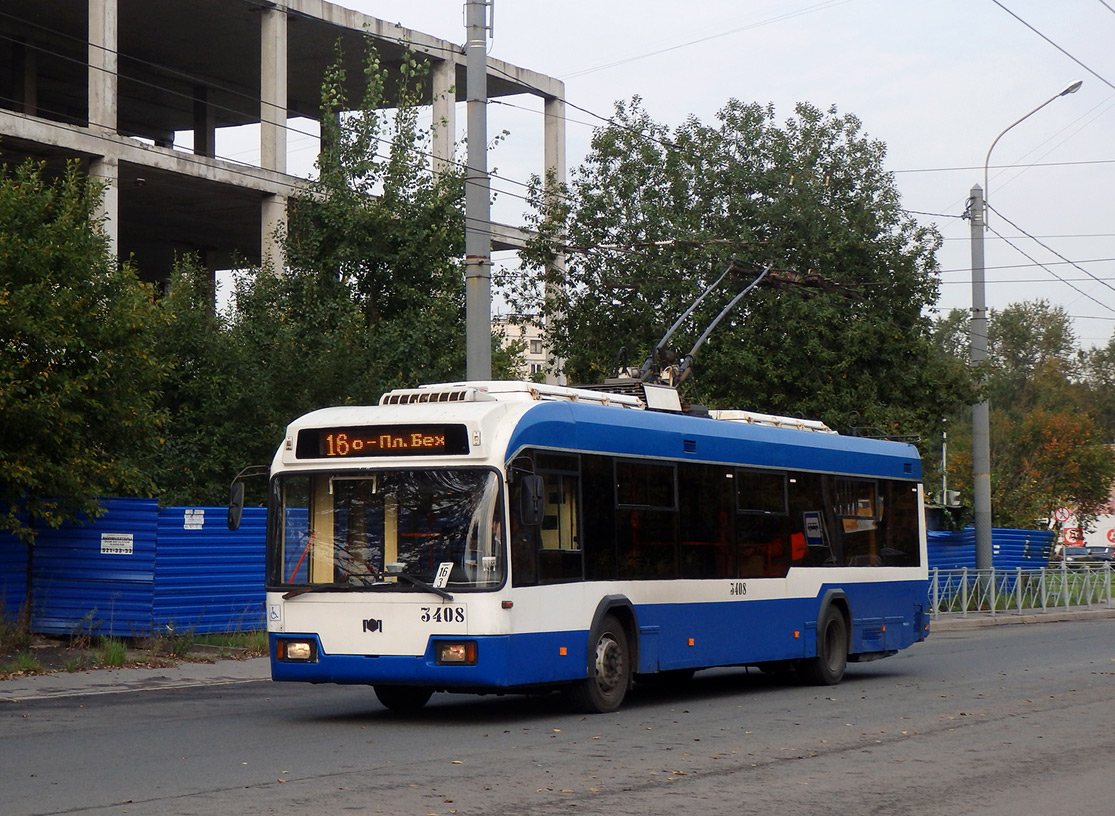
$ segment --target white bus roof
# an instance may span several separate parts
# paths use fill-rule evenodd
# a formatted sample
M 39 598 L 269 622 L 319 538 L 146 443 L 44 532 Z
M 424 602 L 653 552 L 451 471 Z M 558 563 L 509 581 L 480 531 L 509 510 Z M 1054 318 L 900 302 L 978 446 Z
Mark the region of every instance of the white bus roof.
M 396 389 L 382 395 L 379 405 L 399 405 L 433 403 L 475 402 L 568 401 L 640 410 L 648 409 L 647 401 L 633 394 L 623 394 L 591 389 L 518 381 L 476 381 L 423 385 L 413 388 Z M 720 420 L 832 434 L 838 433 L 820 421 L 738 410 L 710 410 L 709 417 Z M 661 399 L 662 386 L 654 386 L 654 392 L 657 398 L 651 408 L 670 403 L 670 399 Z M 672 393 L 680 411 L 680 400 L 676 400 L 676 391 L 669 389 Z

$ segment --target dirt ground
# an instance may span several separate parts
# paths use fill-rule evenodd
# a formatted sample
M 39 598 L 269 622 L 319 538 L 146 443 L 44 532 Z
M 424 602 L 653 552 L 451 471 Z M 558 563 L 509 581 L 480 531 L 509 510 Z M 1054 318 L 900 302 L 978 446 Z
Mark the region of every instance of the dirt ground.
M 212 662 L 223 659 L 243 659 L 260 655 L 256 652 L 244 648 L 228 646 L 214 646 L 176 642 L 132 640 L 123 641 L 124 650 L 111 651 L 99 642 L 83 638 L 33 636 L 28 646 L 0 653 L 0 680 L 21 676 L 102 668 L 137 667 L 167 667 L 182 662 Z

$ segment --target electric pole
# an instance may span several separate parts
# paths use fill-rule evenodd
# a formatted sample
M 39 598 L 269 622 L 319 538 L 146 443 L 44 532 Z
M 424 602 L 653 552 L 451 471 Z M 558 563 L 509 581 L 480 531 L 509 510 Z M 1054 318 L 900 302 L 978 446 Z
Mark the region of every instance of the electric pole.
M 976 566 L 978 570 L 990 570 L 993 565 L 991 522 L 989 402 L 984 399 L 972 406 L 972 449 L 974 524 L 976 536 Z M 984 248 L 985 208 L 982 188 L 978 184 L 971 188 L 970 227 L 972 270 L 972 309 L 970 321 L 970 363 L 977 376 L 981 376 L 988 357 L 988 312 L 985 293 L 985 267 Z
M 470 381 L 491 379 L 491 266 L 490 179 L 487 169 L 487 123 L 486 119 L 487 37 L 490 26 L 488 10 L 495 0 L 465 0 L 466 43 L 467 161 L 465 184 L 465 221 L 466 345 L 466 377 Z

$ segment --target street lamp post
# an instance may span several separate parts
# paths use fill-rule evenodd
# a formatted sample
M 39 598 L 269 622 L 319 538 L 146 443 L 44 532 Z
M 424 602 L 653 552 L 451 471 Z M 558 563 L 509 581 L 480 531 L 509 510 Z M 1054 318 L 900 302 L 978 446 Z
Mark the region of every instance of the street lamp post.
M 977 184 L 971 190 L 970 224 L 972 271 L 972 310 L 970 324 L 970 363 L 975 370 L 987 361 L 988 319 L 985 290 L 984 233 L 987 227 L 987 206 L 988 172 L 991 154 L 1000 139 L 1014 127 L 1060 97 L 1075 93 L 1082 86 L 1082 81 L 1077 81 L 1030 111 L 1001 131 L 992 143 L 985 158 L 983 189 Z M 976 565 L 978 570 L 989 570 L 993 567 L 991 530 L 990 449 L 989 404 L 986 399 L 972 405 L 972 442 L 974 523 L 976 535 Z

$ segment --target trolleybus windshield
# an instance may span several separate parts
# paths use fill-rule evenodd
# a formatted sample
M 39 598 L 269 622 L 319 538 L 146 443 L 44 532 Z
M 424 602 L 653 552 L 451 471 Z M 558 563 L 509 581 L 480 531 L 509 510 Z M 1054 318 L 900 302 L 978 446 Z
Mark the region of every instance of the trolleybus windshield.
M 503 515 L 499 476 L 492 470 L 474 469 L 433 469 L 279 475 L 273 482 L 268 585 L 304 587 L 339 590 L 360 588 L 414 590 L 416 582 L 396 580 L 401 573 L 422 583 L 443 585 L 453 589 L 494 588 L 503 584 L 506 560 L 501 528 Z

